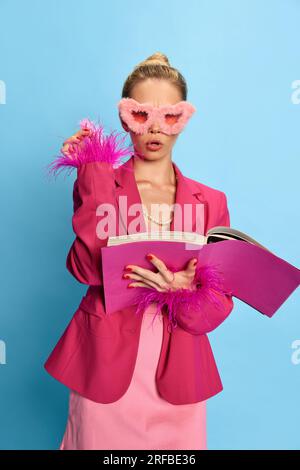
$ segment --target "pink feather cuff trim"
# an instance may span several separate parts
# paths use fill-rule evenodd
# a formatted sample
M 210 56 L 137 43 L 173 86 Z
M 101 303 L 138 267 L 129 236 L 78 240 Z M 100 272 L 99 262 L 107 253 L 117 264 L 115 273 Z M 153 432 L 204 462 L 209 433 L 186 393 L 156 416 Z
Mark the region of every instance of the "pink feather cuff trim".
M 123 136 L 115 131 L 112 132 L 108 135 L 104 135 L 104 128 L 101 123 L 95 124 L 87 118 L 80 121 L 80 125 L 81 129 L 88 129 L 92 132 L 79 143 L 77 144 L 70 145 L 68 149 L 68 153 L 62 152 L 46 167 L 48 175 L 57 175 L 62 171 L 68 169 L 68 176 L 75 168 L 79 168 L 82 164 L 92 162 L 105 162 L 110 164 L 115 167 L 122 163 L 122 158 L 129 156 L 133 153 L 133 147 L 124 144 L 127 134 Z
M 223 285 L 223 276 L 216 266 L 210 265 L 204 265 L 202 266 L 197 266 L 194 278 L 192 285 L 192 289 L 180 289 L 173 291 L 162 292 L 152 289 L 141 287 L 137 288 L 141 291 L 136 298 L 137 307 L 136 314 L 141 314 L 152 302 L 157 303 L 157 308 L 153 320 L 161 310 L 166 309 L 169 319 L 169 324 L 172 329 L 177 327 L 176 313 L 179 307 L 181 310 L 189 312 L 191 308 L 194 315 L 203 308 L 203 303 L 208 301 L 214 304 L 215 308 L 224 308 L 217 294 L 233 294 L 230 292 L 225 292 Z

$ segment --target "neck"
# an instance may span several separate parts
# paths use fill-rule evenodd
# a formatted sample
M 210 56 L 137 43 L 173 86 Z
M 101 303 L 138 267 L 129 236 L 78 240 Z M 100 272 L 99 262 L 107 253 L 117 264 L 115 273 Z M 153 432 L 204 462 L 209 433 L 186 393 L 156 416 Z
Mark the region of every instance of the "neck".
M 158 160 L 149 160 L 142 158 L 135 152 L 133 159 L 133 166 L 136 180 L 147 180 L 152 182 L 159 186 L 171 184 L 171 185 L 175 184 L 176 180 L 176 174 L 173 166 L 172 161 L 170 156 L 162 158 Z

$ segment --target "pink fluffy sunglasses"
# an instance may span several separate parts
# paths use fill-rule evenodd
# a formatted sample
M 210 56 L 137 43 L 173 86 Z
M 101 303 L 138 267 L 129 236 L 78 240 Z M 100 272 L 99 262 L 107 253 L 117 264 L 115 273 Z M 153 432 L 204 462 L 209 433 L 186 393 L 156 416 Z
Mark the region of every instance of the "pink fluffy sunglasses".
M 147 133 L 152 123 L 157 120 L 160 126 L 160 130 L 164 133 L 169 135 L 174 134 L 178 134 L 185 126 L 189 119 L 196 110 L 196 108 L 190 103 L 186 101 L 181 101 L 173 105 L 169 105 L 157 107 L 152 106 L 150 103 L 140 103 L 131 98 L 123 98 L 119 101 L 118 106 L 119 112 L 122 119 L 132 131 L 138 134 L 142 134 Z

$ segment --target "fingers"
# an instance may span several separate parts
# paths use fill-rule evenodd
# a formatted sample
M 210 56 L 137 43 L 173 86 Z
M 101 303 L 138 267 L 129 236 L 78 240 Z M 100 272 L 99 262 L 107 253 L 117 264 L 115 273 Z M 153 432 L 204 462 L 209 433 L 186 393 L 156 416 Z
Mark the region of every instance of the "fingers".
M 68 144 L 78 143 L 82 141 L 84 138 L 90 134 L 90 130 L 89 129 L 85 129 L 77 132 L 73 135 L 64 141 L 63 145 Z
M 91 133 L 91 130 L 86 128 L 84 129 L 82 129 L 75 134 L 77 134 L 77 138 L 81 139 L 86 137 L 87 136 Z
M 188 274 L 192 274 L 194 276 L 197 265 L 197 258 L 194 258 L 190 259 L 186 266 L 185 270 L 187 273 Z
M 64 141 L 61 150 L 61 152 L 69 156 L 70 158 L 73 146 L 81 143 L 83 139 L 89 135 L 91 131 L 88 129 L 81 129 L 73 135 Z
M 125 279 L 131 279 L 141 281 L 147 284 L 155 289 L 162 288 L 156 283 L 149 279 L 144 279 L 146 278 L 142 276 L 137 274 L 132 274 L 134 273 L 128 274 L 127 273 L 122 277 Z M 128 286 L 130 285 L 132 284 L 128 284 Z
M 174 278 L 173 274 L 167 267 L 163 261 L 154 255 L 153 254 L 149 254 L 148 253 L 147 258 L 158 270 L 162 276 L 164 280 L 168 283 L 172 282 L 173 278 Z
M 164 279 L 157 273 L 152 272 L 152 271 L 142 267 L 134 265 L 130 265 L 131 270 L 130 275 L 131 277 L 132 273 L 133 273 L 138 275 L 145 279 L 153 282 L 159 286 L 159 287 L 163 288 L 167 287 L 167 285 Z
M 146 283 L 144 282 L 134 282 L 129 285 L 129 287 L 145 287 L 151 289 L 152 287 Z M 158 287 L 155 289 L 161 292 L 163 292 L 163 289 L 162 289 Z

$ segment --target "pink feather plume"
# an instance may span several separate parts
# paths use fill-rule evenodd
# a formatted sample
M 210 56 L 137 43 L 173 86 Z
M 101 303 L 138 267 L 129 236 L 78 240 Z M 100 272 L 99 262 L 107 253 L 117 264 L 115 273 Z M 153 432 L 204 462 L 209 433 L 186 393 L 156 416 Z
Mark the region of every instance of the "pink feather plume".
M 130 156 L 133 152 L 133 148 L 124 144 L 127 135 L 121 136 L 121 134 L 114 131 L 107 135 L 104 134 L 104 126 L 100 123 L 96 124 L 87 118 L 80 120 L 80 125 L 81 129 L 88 129 L 92 132 L 78 144 L 70 145 L 67 152 L 62 152 L 46 167 L 48 175 L 57 175 L 62 171 L 68 169 L 68 176 L 75 168 L 79 168 L 82 164 L 96 161 L 110 163 L 114 168 L 120 165 L 124 157 Z
M 176 312 L 179 305 L 188 311 L 191 309 L 195 312 L 203 307 L 203 302 L 210 301 L 218 308 L 222 308 L 222 304 L 219 299 L 215 294 L 215 291 L 224 294 L 232 292 L 225 292 L 223 285 L 223 278 L 222 273 L 218 270 L 216 266 L 210 265 L 203 265 L 196 268 L 194 279 L 192 285 L 192 289 L 179 289 L 175 291 L 160 292 L 155 289 L 151 289 L 143 287 L 138 287 L 140 292 L 136 298 L 137 307 L 136 314 L 141 314 L 153 302 L 157 303 L 157 308 L 154 316 L 153 321 L 160 310 L 166 309 L 169 319 L 169 323 L 172 329 L 177 327 Z

